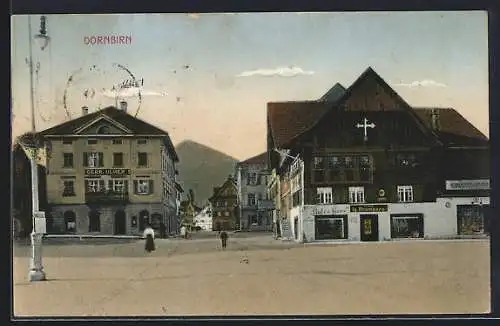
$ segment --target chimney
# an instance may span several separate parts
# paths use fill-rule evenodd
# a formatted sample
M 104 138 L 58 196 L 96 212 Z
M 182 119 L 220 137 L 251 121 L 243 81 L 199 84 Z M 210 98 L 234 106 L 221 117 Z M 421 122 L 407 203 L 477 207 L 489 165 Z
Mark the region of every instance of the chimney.
M 88 108 L 87 106 L 83 106 L 82 109 L 82 116 L 87 115 L 88 113 Z
M 440 129 L 440 114 L 438 109 L 433 108 L 431 111 L 431 119 L 432 129 L 435 131 L 439 131 Z
M 120 101 L 120 110 L 125 111 L 123 112 L 127 112 L 127 102 L 125 101 Z

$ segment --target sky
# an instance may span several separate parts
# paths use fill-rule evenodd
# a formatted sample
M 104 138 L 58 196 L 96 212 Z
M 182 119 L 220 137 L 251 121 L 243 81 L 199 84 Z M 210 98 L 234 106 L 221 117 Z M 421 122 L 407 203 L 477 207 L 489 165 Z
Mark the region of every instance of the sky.
M 112 87 L 129 78 L 123 66 L 144 83 L 140 85 L 143 95 L 138 117 L 167 131 L 175 144 L 190 139 L 242 160 L 266 151 L 266 102 L 275 101 L 313 100 L 319 98 L 338 81 L 347 88 L 369 65 L 411 105 L 427 107 L 453 107 L 485 134 L 489 135 L 488 36 L 487 13 L 482 11 L 460 12 L 442 12 L 263 13 L 91 15 L 48 15 L 46 27 L 51 40 L 43 51 L 35 40 L 33 47 L 36 128 L 40 131 L 67 120 L 65 104 L 70 117 L 74 118 L 81 114 L 81 107 L 87 105 L 91 111 L 114 103 Z M 12 16 L 11 31 L 13 138 L 31 129 L 30 109 L 28 16 Z M 85 44 L 93 36 L 130 36 L 128 44 Z M 119 94 L 129 102 L 129 112 L 136 114 L 139 101 L 134 88 L 126 94 Z M 38 33 L 40 16 L 31 16 L 33 36 Z

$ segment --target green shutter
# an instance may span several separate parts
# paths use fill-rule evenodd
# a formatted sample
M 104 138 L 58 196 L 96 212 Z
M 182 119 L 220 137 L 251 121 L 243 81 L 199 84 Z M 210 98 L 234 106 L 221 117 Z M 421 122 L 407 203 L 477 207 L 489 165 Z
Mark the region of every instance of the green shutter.
M 85 152 L 83 154 L 83 166 L 86 167 L 88 166 L 88 154 L 89 153 Z
M 128 180 L 124 180 L 124 191 L 125 193 L 129 193 L 128 182 Z
M 109 191 L 113 191 L 113 180 L 108 180 L 108 189 Z
M 134 188 L 133 190 L 134 194 L 137 194 L 138 193 L 137 188 L 138 190 L 138 181 L 136 180 L 133 181 Z
M 98 167 L 104 167 L 103 156 L 103 152 L 99 152 L 98 155 Z
M 149 180 L 149 194 L 153 194 L 154 192 L 154 182 L 153 180 Z

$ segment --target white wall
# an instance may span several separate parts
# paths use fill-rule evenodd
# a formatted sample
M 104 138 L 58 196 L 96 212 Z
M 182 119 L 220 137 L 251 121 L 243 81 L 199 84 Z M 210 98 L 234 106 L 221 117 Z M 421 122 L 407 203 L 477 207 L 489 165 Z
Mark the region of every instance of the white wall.
M 307 241 L 315 241 L 315 230 L 314 219 L 315 215 L 348 215 L 348 240 L 353 241 L 360 241 L 360 215 L 365 214 L 377 214 L 379 227 L 379 240 L 387 240 L 391 239 L 391 231 L 390 214 L 423 214 L 424 222 L 424 236 L 433 238 L 453 236 L 457 235 L 457 205 L 465 205 L 478 204 L 489 205 L 489 197 L 483 197 L 478 198 L 470 197 L 455 197 L 453 198 L 438 198 L 436 202 L 422 203 L 388 203 L 388 212 L 370 213 L 350 213 L 350 205 L 343 204 L 339 205 L 307 205 L 300 208 L 295 208 L 290 211 L 290 221 L 293 232 L 293 218 L 299 215 L 298 209 L 302 209 L 302 220 L 303 230 Z M 302 231 L 298 234 L 302 238 Z

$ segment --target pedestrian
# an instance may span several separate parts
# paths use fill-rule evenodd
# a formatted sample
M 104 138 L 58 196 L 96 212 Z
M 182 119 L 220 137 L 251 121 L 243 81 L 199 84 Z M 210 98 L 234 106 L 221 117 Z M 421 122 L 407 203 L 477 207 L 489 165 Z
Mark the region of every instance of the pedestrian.
M 222 249 L 225 250 L 227 246 L 227 243 L 228 235 L 226 231 L 222 230 L 219 235 L 221 240 Z
M 156 249 L 155 246 L 154 237 L 155 239 L 155 233 L 152 227 L 148 224 L 146 224 L 146 228 L 145 228 L 143 236 L 145 239 L 145 251 L 149 253 L 150 253 Z
M 180 229 L 180 234 L 182 238 L 186 239 L 187 233 L 186 227 L 183 224 Z
M 166 238 L 166 227 L 164 223 L 162 223 L 164 222 L 160 223 L 159 228 L 159 232 L 160 238 Z

